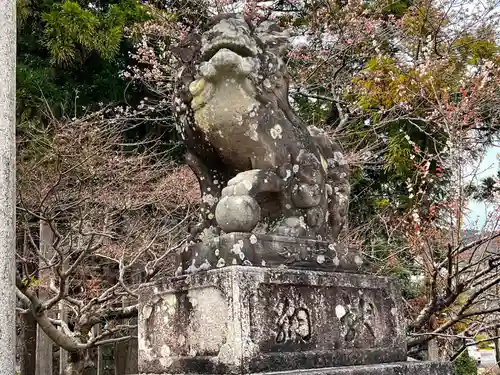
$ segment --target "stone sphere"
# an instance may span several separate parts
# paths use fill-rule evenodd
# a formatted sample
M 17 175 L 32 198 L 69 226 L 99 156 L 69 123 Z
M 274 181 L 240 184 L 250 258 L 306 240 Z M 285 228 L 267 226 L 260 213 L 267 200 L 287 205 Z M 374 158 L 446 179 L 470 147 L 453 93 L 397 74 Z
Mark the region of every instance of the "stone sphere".
M 254 198 L 244 195 L 246 196 L 227 196 L 222 198 L 217 205 L 215 212 L 215 217 L 218 224 L 223 231 L 227 233 L 234 232 L 249 232 L 254 229 L 260 219 L 260 207 Z

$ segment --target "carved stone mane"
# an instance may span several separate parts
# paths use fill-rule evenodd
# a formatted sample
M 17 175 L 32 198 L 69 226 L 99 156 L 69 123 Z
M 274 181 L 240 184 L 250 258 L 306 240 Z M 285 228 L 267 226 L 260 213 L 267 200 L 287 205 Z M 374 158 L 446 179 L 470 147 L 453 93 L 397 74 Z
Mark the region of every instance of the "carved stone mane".
M 272 252 L 273 241 L 286 238 L 309 244 L 306 248 L 328 241 L 333 244 L 346 221 L 349 191 L 347 164 L 340 149 L 320 129 L 306 126 L 294 112 L 288 100 L 289 77 L 283 59 L 288 47 L 289 34 L 268 20 L 255 27 L 241 15 L 229 14 L 217 17 L 202 35 L 190 35 L 183 44 L 173 52 L 185 63 L 179 75 L 179 86 L 174 103 L 179 119 L 179 130 L 187 148 L 187 161 L 199 180 L 203 200 L 202 217 L 198 226 L 193 232 L 193 242 L 201 242 L 188 248 L 184 258 L 184 272 L 224 265 L 232 258 L 231 264 L 254 264 L 260 260 L 263 266 L 266 260 L 259 253 Z M 258 241 L 262 247 L 251 251 L 252 256 L 240 250 L 246 246 L 255 247 Z M 221 254 L 226 247 L 231 254 Z

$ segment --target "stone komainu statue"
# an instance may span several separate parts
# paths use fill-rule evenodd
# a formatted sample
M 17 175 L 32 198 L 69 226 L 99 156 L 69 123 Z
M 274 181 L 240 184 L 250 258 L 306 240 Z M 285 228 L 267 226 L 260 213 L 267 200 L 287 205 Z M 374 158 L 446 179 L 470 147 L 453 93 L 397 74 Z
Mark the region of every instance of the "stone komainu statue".
M 174 52 L 184 63 L 179 75 L 174 107 L 179 119 L 179 130 L 187 148 L 187 162 L 198 178 L 202 194 L 202 219 L 193 233 L 195 240 L 207 241 L 225 233 L 251 233 L 255 235 L 273 235 L 334 242 L 346 221 L 349 195 L 348 168 L 339 146 L 331 142 L 324 132 L 315 127 L 307 127 L 294 112 L 288 100 L 289 77 L 283 59 L 288 47 L 289 35 L 273 22 L 266 21 L 255 27 L 241 15 L 228 14 L 217 17 L 202 35 L 192 33 Z

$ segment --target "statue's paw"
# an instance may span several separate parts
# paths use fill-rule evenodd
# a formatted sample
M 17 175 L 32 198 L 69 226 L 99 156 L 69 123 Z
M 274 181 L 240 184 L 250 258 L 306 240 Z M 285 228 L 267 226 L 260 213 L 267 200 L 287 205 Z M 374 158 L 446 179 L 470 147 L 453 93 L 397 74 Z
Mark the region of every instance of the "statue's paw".
M 239 174 L 229 181 L 227 186 L 222 191 L 220 200 L 217 205 L 215 212 L 215 217 L 218 224 L 224 232 L 249 232 L 253 230 L 260 220 L 261 214 L 261 209 L 255 197 L 260 193 L 274 192 L 278 192 L 283 189 L 284 183 L 282 179 L 272 171 L 267 171 L 256 169 L 239 173 Z
M 226 196 L 221 199 L 217 205 L 215 212 L 216 221 L 222 230 L 227 233 L 236 232 L 248 232 L 252 231 L 260 220 L 261 212 L 260 207 L 256 200 L 252 197 L 247 195 L 235 196 Z
M 262 192 L 281 192 L 284 186 L 284 181 L 278 175 L 271 171 L 266 171 L 258 169 L 254 169 L 240 173 L 228 182 L 227 186 L 222 191 L 222 197 L 231 196 L 251 196 L 253 197 Z

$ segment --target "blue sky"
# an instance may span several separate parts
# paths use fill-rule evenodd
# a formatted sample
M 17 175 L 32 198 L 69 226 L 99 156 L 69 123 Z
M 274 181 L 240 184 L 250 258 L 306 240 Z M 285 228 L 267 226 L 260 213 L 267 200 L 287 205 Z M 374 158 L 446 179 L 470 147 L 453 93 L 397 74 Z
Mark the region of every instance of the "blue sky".
M 488 149 L 484 157 L 479 166 L 477 176 L 473 179 L 476 183 L 480 180 L 486 177 L 496 175 L 499 168 L 499 160 L 498 156 L 500 153 L 500 142 L 496 142 L 496 144 Z M 468 203 L 468 209 L 471 211 L 466 215 L 465 226 L 468 227 L 475 226 L 474 223 L 477 219 L 477 229 L 483 228 L 488 213 L 495 209 L 497 205 L 491 204 L 486 204 L 482 202 L 477 202 L 471 199 Z

